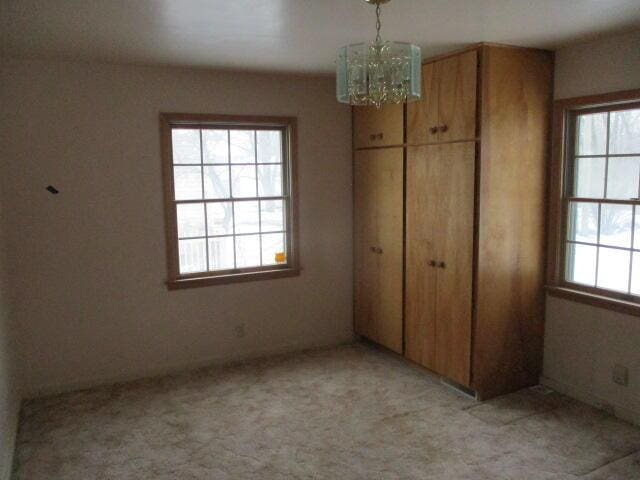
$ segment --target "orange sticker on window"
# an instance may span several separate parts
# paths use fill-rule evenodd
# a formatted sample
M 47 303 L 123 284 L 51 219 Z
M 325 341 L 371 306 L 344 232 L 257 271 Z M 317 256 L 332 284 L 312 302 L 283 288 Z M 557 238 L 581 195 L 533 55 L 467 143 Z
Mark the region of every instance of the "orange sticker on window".
M 283 252 L 277 252 L 279 253 L 275 253 L 275 262 L 278 263 L 285 263 L 286 261 L 286 254 Z

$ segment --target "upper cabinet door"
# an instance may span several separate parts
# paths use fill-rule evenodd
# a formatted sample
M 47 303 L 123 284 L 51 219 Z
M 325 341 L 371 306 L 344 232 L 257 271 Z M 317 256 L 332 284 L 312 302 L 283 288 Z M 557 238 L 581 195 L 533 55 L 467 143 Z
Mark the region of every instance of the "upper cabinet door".
M 420 101 L 412 102 L 407 104 L 407 143 L 411 145 L 416 145 L 428 143 L 435 143 L 438 138 L 438 100 L 437 63 L 429 63 L 422 66 L 422 92 Z
M 438 82 L 439 86 L 438 105 L 438 141 L 444 142 L 476 139 L 476 133 L 477 51 L 474 50 L 447 58 L 438 62 Z
M 354 135 L 355 149 L 363 148 L 400 145 L 404 144 L 403 119 L 403 104 L 389 104 L 383 106 L 379 109 L 372 107 L 353 107 L 354 129 Z

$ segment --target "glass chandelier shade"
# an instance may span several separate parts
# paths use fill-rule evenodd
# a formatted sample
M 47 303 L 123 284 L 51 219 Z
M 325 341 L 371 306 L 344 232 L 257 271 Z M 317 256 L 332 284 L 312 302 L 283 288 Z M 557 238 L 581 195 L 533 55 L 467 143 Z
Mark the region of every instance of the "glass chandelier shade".
M 369 44 L 361 43 L 349 45 L 339 49 L 337 57 L 337 101 L 353 105 L 374 105 L 378 108 L 387 103 L 401 103 L 419 100 L 421 95 L 421 52 L 419 47 L 408 43 L 398 42 L 382 41 L 380 37 L 380 4 L 375 1 L 368 1 L 376 4 L 377 24 L 377 36 L 375 41 Z

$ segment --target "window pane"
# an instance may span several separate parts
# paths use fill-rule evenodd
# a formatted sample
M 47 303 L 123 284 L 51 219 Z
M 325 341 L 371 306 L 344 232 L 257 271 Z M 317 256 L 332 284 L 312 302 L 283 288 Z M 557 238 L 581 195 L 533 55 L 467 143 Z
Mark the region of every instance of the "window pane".
M 229 179 L 229 167 L 225 166 L 203 166 L 204 174 L 204 186 L 205 198 L 210 199 L 216 199 L 229 198 L 230 196 Z
M 230 130 L 230 141 L 231 163 L 255 163 L 255 131 L 251 130 Z
M 611 112 L 610 129 L 610 154 L 640 154 L 640 109 Z
M 215 235 L 226 235 L 233 234 L 233 216 L 232 203 L 230 202 L 207 203 L 207 219 L 208 235 L 212 236 Z
M 640 295 L 640 253 L 634 251 L 633 256 L 632 274 L 631 283 L 631 293 L 636 295 Z
M 600 244 L 630 248 L 631 242 L 632 206 L 628 205 L 602 204 L 601 207 L 600 233 Z
M 262 235 L 262 265 L 271 265 L 283 263 L 286 263 L 286 259 L 284 239 L 284 233 L 278 233 L 274 234 L 270 234 Z
M 598 276 L 597 287 L 624 292 L 628 291 L 629 270 L 630 262 L 630 251 L 600 247 L 599 251 L 598 268 Z
M 281 131 L 274 131 L 258 130 L 256 134 L 257 136 L 257 159 L 258 163 L 280 163 L 282 160 L 282 135 Z
M 576 155 L 602 155 L 606 153 L 607 117 L 607 112 L 603 113 L 587 114 L 578 116 L 576 128 Z
M 225 270 L 234 268 L 234 248 L 233 237 L 220 237 L 209 239 L 209 270 Z
M 259 233 L 259 220 L 258 201 L 242 201 L 240 202 L 235 202 L 235 214 L 234 212 L 235 220 L 235 234 L 246 233 Z
M 203 158 L 204 163 L 228 163 L 229 152 L 228 137 L 228 130 L 218 130 L 204 129 L 202 132 Z
M 194 240 L 179 240 L 179 266 L 181 274 L 206 271 L 206 246 L 205 239 L 198 239 Z
M 571 202 L 569 206 L 569 218 L 568 239 L 576 241 L 592 243 L 597 243 L 598 227 L 598 204 L 594 203 L 578 202 Z
M 202 199 L 202 187 L 201 166 L 174 166 L 174 178 L 175 200 L 189 200 Z
M 172 129 L 172 138 L 173 160 L 173 164 L 201 164 L 200 145 L 200 131 L 196 129 Z
M 240 236 L 236 237 L 236 264 L 238 268 L 257 266 L 260 266 L 260 235 L 248 235 L 244 236 Z
M 283 208 L 284 204 L 284 200 L 267 200 L 260 202 L 261 208 L 261 232 L 268 232 L 281 231 L 285 230 L 284 225 L 284 213 Z
M 597 157 L 595 158 L 575 158 L 574 191 L 574 196 L 588 198 L 604 198 L 605 173 L 606 159 L 603 157 Z
M 281 165 L 258 165 L 258 180 L 259 196 L 282 196 L 282 169 Z
M 205 236 L 205 227 L 204 204 L 179 204 L 177 207 L 177 213 L 178 235 L 179 238 Z
M 596 268 L 596 261 L 597 247 L 593 246 L 567 243 L 566 257 L 566 278 L 568 281 L 592 286 L 595 284 Z
M 231 167 L 232 183 L 232 193 L 234 198 L 251 197 L 256 197 L 256 167 L 253 165 L 244 165 L 240 166 L 234 165 Z
M 635 224 L 634 231 L 635 229 L 634 236 L 634 244 L 633 248 L 638 249 L 640 249 L 640 208 L 636 207 L 635 210 Z
M 639 197 L 640 158 L 640 157 L 610 157 L 609 161 L 607 179 L 607 198 L 616 199 L 622 199 L 626 200 Z

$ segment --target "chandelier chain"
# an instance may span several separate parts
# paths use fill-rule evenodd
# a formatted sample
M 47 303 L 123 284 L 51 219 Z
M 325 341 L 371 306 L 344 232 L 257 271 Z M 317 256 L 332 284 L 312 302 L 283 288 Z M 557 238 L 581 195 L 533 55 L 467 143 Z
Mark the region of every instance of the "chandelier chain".
M 381 27 L 381 19 L 380 21 L 381 8 L 379 3 L 377 3 L 376 8 L 376 33 L 377 31 L 376 38 L 376 43 L 380 43 L 381 41 L 381 37 L 380 33 Z

